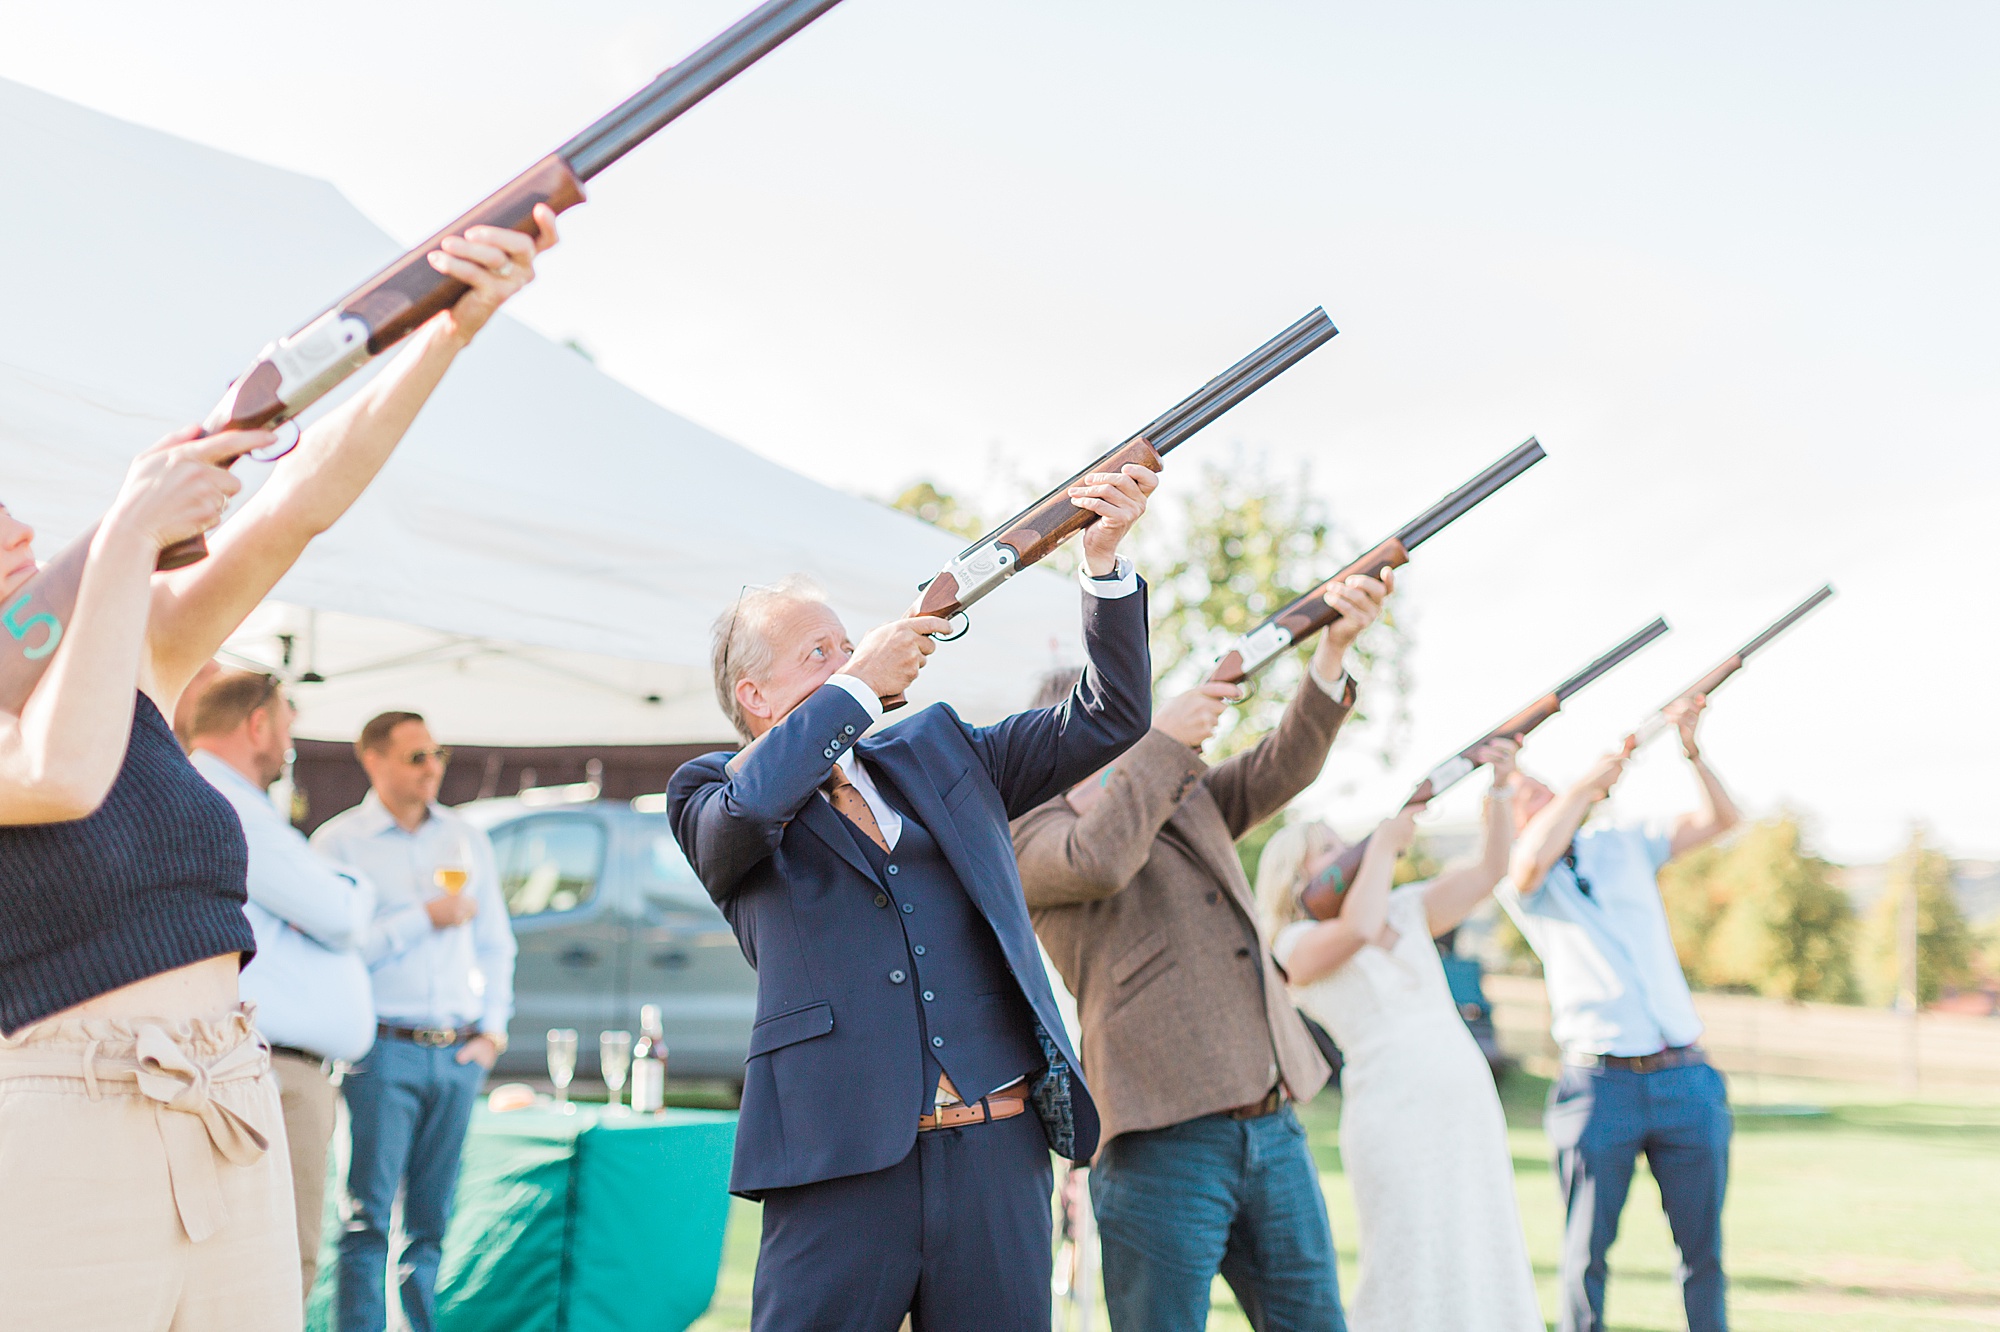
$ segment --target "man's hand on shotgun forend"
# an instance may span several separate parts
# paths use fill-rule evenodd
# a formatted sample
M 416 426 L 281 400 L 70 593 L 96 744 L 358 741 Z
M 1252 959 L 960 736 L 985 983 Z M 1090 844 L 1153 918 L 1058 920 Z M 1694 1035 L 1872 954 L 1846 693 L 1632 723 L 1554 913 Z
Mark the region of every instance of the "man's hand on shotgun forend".
M 930 654 L 936 650 L 937 642 L 933 636 L 951 632 L 951 621 L 937 616 L 913 615 L 875 628 L 865 635 L 842 671 L 860 680 L 883 699 L 903 694 L 916 679 Z
M 556 213 L 544 203 L 533 212 L 540 233 L 532 237 L 508 228 L 482 225 L 470 227 L 463 236 L 446 236 L 426 258 L 437 271 L 466 284 L 470 288 L 451 309 L 438 316 L 451 322 L 453 334 L 468 343 L 484 326 L 501 305 L 534 279 L 534 256 L 557 243 Z
M 1623 775 L 1626 764 L 1635 746 L 1633 740 L 1628 737 L 1621 747 L 1600 757 L 1584 777 L 1581 784 L 1589 790 L 1594 801 L 1606 798 Z
M 1322 600 L 1339 615 L 1325 630 L 1318 648 L 1319 660 L 1316 664 L 1323 675 L 1333 679 L 1340 673 L 1344 656 L 1362 632 L 1379 618 L 1387 597 L 1394 592 L 1394 570 L 1384 567 L 1380 578 L 1353 574 L 1327 591 Z
M 1082 541 L 1085 566 L 1092 577 L 1108 577 L 1114 571 L 1116 552 L 1121 541 L 1146 510 L 1148 497 L 1159 486 L 1159 474 L 1148 468 L 1128 463 L 1117 473 L 1090 473 L 1067 491 L 1074 505 L 1098 514 L 1101 520 L 1084 530 Z
M 1202 684 L 1169 700 L 1156 714 L 1153 725 L 1156 729 L 1197 750 L 1213 735 L 1228 706 L 1243 696 L 1243 689 L 1237 685 L 1211 681 Z
M 1475 749 L 1470 756 L 1474 762 L 1490 765 L 1492 770 L 1492 786 L 1495 791 L 1505 789 L 1509 785 L 1516 770 L 1517 757 L 1521 747 L 1520 742 L 1510 737 L 1500 737 L 1486 742 Z
M 1699 758 L 1700 752 L 1696 734 L 1701 716 L 1705 710 L 1707 700 L 1705 695 L 1699 695 L 1692 698 L 1679 699 L 1664 708 L 1664 715 L 1678 730 L 1685 756 L 1691 761 Z

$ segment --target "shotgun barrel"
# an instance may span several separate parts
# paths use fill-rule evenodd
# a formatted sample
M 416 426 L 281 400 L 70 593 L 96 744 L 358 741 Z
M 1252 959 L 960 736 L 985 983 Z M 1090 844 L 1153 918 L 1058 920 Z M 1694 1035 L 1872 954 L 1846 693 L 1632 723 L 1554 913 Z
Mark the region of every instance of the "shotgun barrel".
M 1404 808 L 1427 803 L 1473 772 L 1480 764 L 1473 756 L 1489 742 L 1503 737 L 1519 739 L 1558 713 L 1567 700 L 1669 631 L 1665 618 L 1657 618 L 1428 773 L 1404 803 Z M 1325 920 L 1339 914 L 1348 887 L 1352 884 L 1373 834 L 1342 851 L 1332 864 L 1301 888 L 1300 901 L 1308 916 Z
M 1547 455 L 1536 439 L 1532 437 L 1399 529 L 1395 534 L 1353 561 L 1326 580 L 1295 599 L 1229 647 L 1208 678 L 1211 683 L 1238 684 L 1263 669 L 1287 649 L 1312 637 L 1340 616 L 1325 600 L 1326 593 L 1354 574 L 1378 575 L 1385 569 L 1407 564 L 1411 551 L 1488 498 Z
M 413 248 L 296 331 L 268 345 L 201 423 L 205 433 L 270 427 L 290 421 L 374 358 L 389 350 L 433 316 L 455 304 L 468 287 L 432 268 L 426 257 L 445 238 L 477 225 L 492 225 L 535 234 L 534 208 L 544 203 L 559 213 L 584 201 L 584 184 L 833 7 L 840 0 L 769 0 L 486 199 Z M 206 557 L 206 541 L 197 536 L 162 550 L 159 568 L 177 568 Z
M 1099 516 L 1070 502 L 1067 489 L 1091 473 L 1114 471 L 1129 463 L 1160 471 L 1163 457 L 1338 334 L 1323 308 L 1315 308 L 1135 434 L 963 549 L 940 572 L 921 585 L 922 597 L 915 613 L 950 618 L 981 599 L 1007 579 L 1045 557 L 1070 536 L 1096 522 Z
M 1666 709 L 1679 701 L 1709 694 L 1744 666 L 1750 657 L 1789 629 L 1813 610 L 1835 595 L 1835 589 L 1827 583 L 1648 717 L 1631 735 L 1635 745 L 1643 745 L 1668 728 Z

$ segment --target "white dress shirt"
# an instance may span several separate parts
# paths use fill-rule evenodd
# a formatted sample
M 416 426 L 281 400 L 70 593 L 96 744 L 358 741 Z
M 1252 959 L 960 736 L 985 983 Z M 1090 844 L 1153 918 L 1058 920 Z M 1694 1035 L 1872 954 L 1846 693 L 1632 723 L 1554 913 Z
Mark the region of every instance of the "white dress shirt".
M 902 815 L 882 797 L 864 766 L 857 762 L 852 747 L 841 750 L 836 762 L 862 796 L 873 814 L 890 850 L 896 848 L 902 828 Z M 1121 555 L 1116 557 L 1112 575 L 1101 579 L 1090 576 L 1085 566 L 1079 566 L 1079 580 L 1086 593 L 1104 600 L 1117 599 L 1134 594 L 1138 589 L 1138 579 L 1133 562 Z M 836 673 L 826 682 L 845 690 L 868 712 L 871 726 L 880 721 L 884 714 L 880 699 L 871 688 L 856 677 L 845 673 Z
M 239 977 L 242 997 L 256 1005 L 256 1025 L 268 1041 L 337 1060 L 357 1061 L 372 1047 L 376 1024 L 367 967 L 359 951 L 367 935 L 375 906 L 375 889 L 358 875 L 342 872 L 313 852 L 304 836 L 286 821 L 263 791 L 226 761 L 206 750 L 195 749 L 191 764 L 235 807 L 249 848 L 247 916 L 256 938 L 258 952 Z
M 337 863 L 360 870 L 375 886 L 379 902 L 362 951 L 370 969 L 377 1018 L 390 1025 L 430 1028 L 454 1028 L 476 1024 L 483 1033 L 504 1036 L 513 1005 L 513 974 L 516 945 L 499 883 L 491 844 L 485 833 L 448 807 L 432 803 L 427 819 L 413 832 L 404 831 L 371 789 L 361 804 L 332 818 L 313 835 L 312 845 Z M 477 913 L 469 923 L 438 930 L 432 924 L 423 904 L 443 894 L 433 881 L 436 869 L 459 864 L 471 871 L 463 891 L 477 901 Z
M 1495 894 L 1542 962 L 1552 1013 L 1552 1035 L 1566 1054 L 1636 1056 L 1694 1043 L 1703 1031 L 1676 953 L 1656 874 L 1670 857 L 1670 835 L 1658 826 L 1603 826 L 1584 829 L 1575 837 L 1576 871 L 1559 861 L 1533 893 L 1519 896 L 1504 878 Z M 1579 886 L 1578 875 L 1591 886 L 1588 895 Z

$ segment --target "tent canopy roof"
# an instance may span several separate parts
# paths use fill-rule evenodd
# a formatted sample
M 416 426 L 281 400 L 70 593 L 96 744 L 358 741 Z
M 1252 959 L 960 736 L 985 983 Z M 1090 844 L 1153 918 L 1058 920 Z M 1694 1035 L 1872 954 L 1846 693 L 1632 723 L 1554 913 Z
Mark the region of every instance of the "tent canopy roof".
M 373 712 L 396 706 L 427 712 L 440 736 L 469 743 L 680 742 L 728 737 L 708 679 L 708 625 L 743 588 L 801 570 L 819 581 L 854 633 L 904 612 L 916 583 L 953 552 L 955 539 L 906 515 L 803 478 L 640 397 L 570 350 L 502 316 L 455 367 L 374 487 L 334 529 L 319 539 L 229 647 L 236 658 L 328 677 L 296 686 L 301 735 L 347 739 Z M 263 342 L 298 326 L 402 250 L 327 183 L 208 149 L 0 79 L 0 172 L 14 180 L 61 183 L 0 214 L 0 245 L 9 255 L 0 348 L 0 499 L 38 528 L 44 557 L 107 507 L 131 455 L 165 431 L 200 417 Z M 980 606 L 972 634 L 939 652 L 912 695 L 917 704 L 945 696 L 976 721 L 1021 707 L 1041 670 L 1080 658 L 1076 589 L 1038 569 Z M 881 491 L 897 479 L 855 475 L 852 489 Z M 238 470 L 252 487 L 271 469 L 244 462 Z

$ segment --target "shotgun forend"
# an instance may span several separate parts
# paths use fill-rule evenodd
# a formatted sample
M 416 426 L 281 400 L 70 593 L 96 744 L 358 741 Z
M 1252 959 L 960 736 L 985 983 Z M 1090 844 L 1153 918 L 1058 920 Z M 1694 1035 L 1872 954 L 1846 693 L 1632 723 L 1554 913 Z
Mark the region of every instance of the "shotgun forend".
M 1230 647 L 1208 678 L 1210 682 L 1237 684 L 1263 669 L 1287 649 L 1310 638 L 1338 618 L 1338 613 L 1324 601 L 1326 593 L 1354 574 L 1379 575 L 1384 568 L 1400 567 L 1409 561 L 1411 551 L 1489 497 L 1547 455 L 1532 436 L 1521 445 L 1425 511 L 1390 537 L 1288 604 Z
M 1748 658 L 1782 634 L 1817 607 L 1835 595 L 1835 589 L 1828 584 L 1823 586 L 1648 717 L 1631 735 L 1635 745 L 1643 745 L 1667 729 L 1666 709 L 1681 700 L 1707 695 L 1742 668 Z
M 468 288 L 433 269 L 425 257 L 444 239 L 476 225 L 501 226 L 533 235 L 535 206 L 545 203 L 559 213 L 584 201 L 583 184 L 837 4 L 840 0 L 769 0 L 506 185 L 412 249 L 296 331 L 268 345 L 246 371 L 232 382 L 202 424 L 205 433 L 276 426 L 294 418 L 370 361 L 391 348 L 433 316 L 455 304 Z M 195 537 L 162 550 L 159 567 L 166 570 L 195 562 L 206 555 L 205 540 Z

